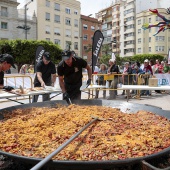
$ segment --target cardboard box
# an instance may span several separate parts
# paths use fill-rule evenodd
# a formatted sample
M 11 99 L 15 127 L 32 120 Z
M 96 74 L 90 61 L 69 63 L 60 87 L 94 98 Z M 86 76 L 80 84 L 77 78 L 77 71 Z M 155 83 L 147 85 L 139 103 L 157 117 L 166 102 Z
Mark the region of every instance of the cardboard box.
M 157 87 L 158 85 L 158 79 L 156 78 L 149 78 L 149 84 L 147 84 L 151 87 Z

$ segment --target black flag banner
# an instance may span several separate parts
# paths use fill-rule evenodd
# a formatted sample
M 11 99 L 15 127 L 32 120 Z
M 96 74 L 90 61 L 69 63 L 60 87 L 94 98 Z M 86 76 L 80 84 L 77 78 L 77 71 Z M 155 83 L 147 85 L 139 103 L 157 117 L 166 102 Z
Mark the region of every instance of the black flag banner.
M 102 44 L 104 40 L 104 38 L 102 32 L 100 30 L 96 30 L 93 37 L 92 52 L 92 74 L 94 71 L 94 69 L 96 65 L 98 58 L 98 57 Z
M 35 61 L 35 67 L 36 65 L 42 58 L 42 56 L 45 51 L 44 47 L 40 45 L 39 45 L 36 50 Z M 34 70 L 35 70 L 35 69 L 34 68 Z

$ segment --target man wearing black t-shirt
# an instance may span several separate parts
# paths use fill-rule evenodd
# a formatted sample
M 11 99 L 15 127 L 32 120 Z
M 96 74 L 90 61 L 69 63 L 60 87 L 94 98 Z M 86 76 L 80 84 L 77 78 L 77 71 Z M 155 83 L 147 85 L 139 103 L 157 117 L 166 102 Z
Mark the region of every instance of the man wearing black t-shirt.
M 49 52 L 45 52 L 42 57 L 42 60 L 39 61 L 36 66 L 36 73 L 34 81 L 34 87 L 41 87 L 50 86 L 54 86 L 54 84 L 56 80 L 56 71 L 55 64 L 51 62 L 51 61 L 50 57 Z M 50 94 L 44 94 L 43 97 L 43 101 L 46 101 L 50 99 Z M 37 102 L 38 98 L 39 95 L 34 95 L 33 98 L 33 102 Z
M 12 65 L 13 68 L 16 68 L 14 64 L 14 60 L 12 56 L 8 54 L 3 54 L 1 55 L 0 56 L 0 89 L 2 89 L 2 88 L 8 91 L 12 90 L 13 88 L 9 86 L 4 86 L 4 72 L 10 69 Z
M 57 68 L 58 75 L 59 79 L 59 83 L 63 93 L 63 97 L 68 103 L 69 99 L 81 99 L 81 93 L 80 88 L 82 85 L 82 76 L 83 78 L 82 72 L 82 68 L 83 68 L 87 69 L 88 75 L 87 86 L 91 84 L 91 81 L 92 71 L 90 67 L 87 63 L 86 61 L 79 57 L 76 56 L 75 57 L 73 52 L 68 50 L 68 51 L 66 50 L 62 52 L 62 60 L 59 64 Z

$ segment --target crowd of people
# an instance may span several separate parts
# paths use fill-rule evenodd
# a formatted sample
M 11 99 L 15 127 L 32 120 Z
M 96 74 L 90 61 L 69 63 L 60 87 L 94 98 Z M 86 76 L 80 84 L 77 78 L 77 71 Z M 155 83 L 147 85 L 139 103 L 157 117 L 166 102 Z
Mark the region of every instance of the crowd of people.
M 153 76 L 153 74 L 157 74 L 170 73 L 170 67 L 168 63 L 168 61 L 160 61 L 158 58 L 154 63 L 154 60 L 150 59 L 152 60 L 145 59 L 143 63 L 140 63 L 137 61 L 132 64 L 131 62 L 125 62 L 122 71 L 120 71 L 120 67 L 117 65 L 115 60 L 109 59 L 108 69 L 106 65 L 105 67 L 105 71 L 103 71 L 102 65 L 101 63 L 100 68 L 98 74 L 96 83 L 99 85 L 106 85 L 106 80 L 104 80 L 104 75 L 100 75 L 101 73 L 109 75 L 110 74 L 115 74 L 115 75 L 112 81 L 109 80 L 109 98 L 107 99 L 115 99 L 117 95 L 117 87 L 119 83 L 121 83 L 125 85 L 135 85 L 139 84 L 139 78 L 143 77 L 141 82 L 140 83 L 144 85 L 148 85 L 149 81 L 149 78 Z M 151 92 L 148 90 L 144 91 L 143 89 L 140 94 L 141 95 L 151 95 Z M 131 97 L 130 91 L 126 90 L 127 94 L 125 94 L 125 91 L 122 92 L 122 96 L 123 95 L 128 95 L 128 97 Z M 95 98 L 98 98 L 99 94 L 99 90 L 96 90 L 96 94 Z M 106 98 L 105 90 L 103 90 L 103 98 Z M 162 93 L 158 90 L 156 90 L 157 93 Z M 132 90 L 131 93 L 136 93 L 136 92 Z

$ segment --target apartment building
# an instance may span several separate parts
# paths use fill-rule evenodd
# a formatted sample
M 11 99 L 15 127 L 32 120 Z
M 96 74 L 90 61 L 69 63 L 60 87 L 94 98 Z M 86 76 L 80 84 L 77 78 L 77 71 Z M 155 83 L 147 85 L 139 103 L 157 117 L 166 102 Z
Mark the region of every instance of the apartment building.
M 158 54 L 162 55 L 166 57 L 170 48 L 170 29 L 161 32 L 154 36 L 154 34 L 160 29 L 157 27 L 153 27 L 149 29 L 145 30 L 142 29 L 142 25 L 146 23 L 151 24 L 153 24 L 152 25 L 162 21 L 162 19 L 156 15 L 151 14 L 148 9 L 137 14 L 136 19 L 136 28 L 137 32 L 136 37 L 136 54 L 145 54 L 143 53 L 150 54 Z M 170 15 L 167 14 L 165 8 L 157 8 L 161 15 L 166 16 L 164 17 L 170 20 Z
M 25 39 L 25 33 L 26 33 L 24 28 L 25 24 L 25 15 L 19 15 L 17 10 L 17 6 L 20 4 L 16 1 L 18 0 L 1 0 L 0 3 L 0 25 L 1 23 L 0 30 L 0 39 L 8 40 L 15 39 Z M 27 30 L 29 39 L 36 39 L 36 18 L 35 16 L 33 20 L 32 18 L 29 19 L 28 17 L 27 22 L 28 24 L 30 29 Z
M 103 23 L 99 22 L 96 18 L 93 18 L 89 16 L 81 15 L 80 35 L 81 41 L 80 43 L 82 44 L 81 53 L 82 58 L 86 60 L 89 63 L 91 63 L 92 59 L 92 49 L 93 37 L 94 33 L 96 30 L 100 30 L 101 28 L 101 24 Z M 100 56 L 99 57 L 100 59 Z
M 109 7 L 102 10 L 97 13 L 96 16 L 98 19 L 98 21 L 102 22 L 102 31 L 104 38 L 103 45 L 105 45 L 109 46 L 109 50 L 108 53 L 111 54 L 112 52 L 112 39 L 113 41 L 112 32 L 113 32 L 112 29 L 112 24 L 113 20 L 112 13 L 112 8 L 113 6 L 112 5 L 110 6 Z
M 120 39 L 119 46 L 121 50 L 119 56 L 124 57 L 130 57 L 134 55 L 135 55 L 135 47 L 136 43 L 135 41 L 136 31 L 135 26 L 136 28 L 135 22 L 136 24 L 136 14 L 135 1 L 133 0 L 126 0 L 126 2 L 122 2 L 121 4 L 120 11 L 120 21 L 121 19 L 120 28 Z
M 77 55 L 80 55 L 80 6 L 80 2 L 75 0 L 34 0 L 33 2 L 29 4 L 29 6 L 28 13 L 32 13 L 33 15 L 34 11 L 37 18 L 37 39 L 40 40 L 47 40 L 59 45 L 62 49 L 69 49 L 74 50 Z
M 158 53 L 158 51 L 163 55 L 167 55 L 167 49 L 169 49 L 169 39 L 168 41 L 169 34 L 169 30 L 162 33 L 158 35 L 165 37 L 163 38 L 159 37 L 159 36 L 153 37 L 153 32 L 148 33 L 147 31 L 142 30 L 142 24 L 146 21 L 151 17 L 153 23 L 158 21 L 157 17 L 149 14 L 148 9 L 153 8 L 151 9 L 158 8 L 164 8 L 164 12 L 162 14 L 167 16 L 169 18 L 165 12 L 167 5 L 167 0 L 152 0 L 148 1 L 138 0 L 127 0 L 123 1 L 121 0 L 117 0 L 106 8 L 98 12 L 96 17 L 102 22 L 102 31 L 105 38 L 104 43 L 110 46 L 110 50 L 121 57 L 130 57 L 136 54 L 151 53 Z M 156 28 L 152 29 L 149 31 L 154 31 Z M 160 39 L 165 39 L 161 43 Z M 146 41 L 150 41 L 150 43 Z M 154 39 L 159 39 L 159 40 Z

